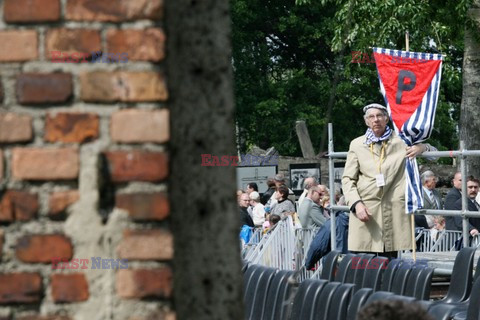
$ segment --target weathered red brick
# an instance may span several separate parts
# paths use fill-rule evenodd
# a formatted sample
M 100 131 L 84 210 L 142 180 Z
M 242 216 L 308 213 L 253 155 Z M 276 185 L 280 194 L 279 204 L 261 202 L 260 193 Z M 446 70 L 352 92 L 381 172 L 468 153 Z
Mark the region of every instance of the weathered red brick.
M 65 303 L 78 302 L 88 300 L 89 296 L 89 291 L 87 279 L 83 273 L 74 273 L 70 274 L 56 274 L 52 275 L 51 279 L 52 295 L 52 300 L 56 303 Z
M 78 190 L 67 190 L 69 191 L 64 191 L 52 193 L 49 198 L 49 217 L 56 217 L 62 213 L 71 205 L 79 200 L 80 196 Z
M 116 207 L 122 209 L 126 210 L 131 218 L 137 221 L 145 221 L 154 220 L 156 221 L 165 219 L 169 214 L 169 204 L 167 196 L 164 193 L 158 192 L 156 193 L 143 193 L 121 194 L 116 194 Z
M 123 298 L 135 298 L 139 299 L 144 298 L 170 298 L 172 291 L 172 271 L 166 267 L 161 269 L 122 269 L 117 272 L 116 277 L 117 294 Z
M 105 152 L 106 160 L 107 158 L 111 180 L 114 182 L 142 181 L 156 182 L 165 179 L 168 175 L 168 162 L 166 154 L 161 152 L 154 152 L 138 151 L 115 151 Z
M 17 99 L 20 104 L 41 104 L 62 103 L 68 101 L 72 94 L 72 78 L 71 74 L 59 73 L 42 74 L 38 73 L 25 73 L 17 76 L 16 91 Z
M 3 196 L 0 205 L 0 222 L 24 221 L 28 221 L 34 219 L 37 215 L 39 207 L 38 197 L 36 194 L 32 194 L 28 192 L 15 190 L 8 190 Z
M 107 52 L 116 53 L 128 53 L 128 60 L 133 60 L 152 61 L 157 62 L 165 58 L 165 34 L 160 28 L 148 28 L 148 29 L 138 30 L 128 29 L 130 30 L 122 30 L 114 29 L 107 31 Z
M 79 160 L 78 149 L 74 148 L 57 148 L 53 149 L 37 148 L 14 148 L 12 152 L 12 175 L 14 179 L 21 180 L 69 180 L 78 178 L 79 168 Z
M 4 31 L 0 31 L 0 43 L 2 44 L 0 47 L 0 62 L 19 62 L 38 59 L 38 36 L 36 31 L 32 30 L 6 30 Z
M 99 134 L 99 118 L 97 114 L 91 113 L 71 113 L 61 112 L 54 114 L 48 114 L 46 118 L 45 129 L 45 141 L 52 142 L 77 142 L 79 143 L 89 141 L 98 138 Z
M 168 98 L 165 80 L 163 76 L 156 72 L 100 72 L 93 72 L 83 73 L 79 76 L 81 88 L 81 92 L 80 96 L 82 100 L 92 102 L 114 102 L 118 101 L 131 102 L 154 101 L 164 101 Z
M 138 0 L 134 1 L 128 0 L 70 0 L 67 2 L 66 13 L 66 19 L 80 21 L 108 21 L 115 22 L 142 19 L 148 19 L 157 20 L 161 18 L 163 13 L 163 0 Z
M 81 53 L 90 53 L 94 51 L 101 51 L 101 40 L 99 31 L 86 29 L 73 29 L 60 28 L 56 29 L 51 29 L 47 31 L 45 43 L 45 56 L 51 60 L 53 51 L 59 51 L 70 54 L 78 52 Z
M 147 142 L 162 143 L 169 141 L 169 113 L 167 109 L 157 110 L 126 109 L 118 111 L 112 114 L 110 125 L 111 140 L 125 143 L 143 143 Z
M 29 235 L 21 237 L 18 241 L 16 247 L 16 257 L 23 262 L 32 263 L 52 263 L 53 259 L 69 260 L 72 258 L 73 250 L 71 242 L 66 236 L 58 234 L 54 234 L 50 235 Z
M 33 137 L 32 121 L 32 117 L 28 115 L 25 115 L 9 112 L 5 113 L 0 113 L 0 142 L 3 143 L 24 142 L 31 141 Z
M 42 293 L 42 280 L 40 274 L 36 273 L 26 273 L 23 272 L 19 273 L 4 273 L 0 274 L 0 304 L 19 303 L 35 303 L 40 301 Z
M 154 230 L 126 230 L 124 233 L 124 237 L 118 246 L 117 249 L 118 256 L 123 259 L 134 260 L 168 260 L 173 258 L 173 237 L 170 231 L 159 229 Z
M 60 17 L 60 0 L 4 0 L 4 20 L 9 23 L 14 22 L 45 22 L 58 21 Z

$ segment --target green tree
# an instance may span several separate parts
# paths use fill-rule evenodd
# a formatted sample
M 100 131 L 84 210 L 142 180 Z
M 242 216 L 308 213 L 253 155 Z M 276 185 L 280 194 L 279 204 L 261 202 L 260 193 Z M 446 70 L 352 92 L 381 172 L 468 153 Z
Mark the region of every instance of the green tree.
M 410 49 L 414 51 L 441 52 L 445 54 L 442 82 L 434 130 L 431 141 L 441 149 L 452 149 L 457 147 L 456 128 L 461 100 L 464 20 L 469 1 L 394 1 L 376 0 L 367 2 L 351 0 L 311 1 L 306 5 L 294 5 L 294 1 L 278 0 L 265 1 L 253 0 L 232 0 L 234 70 L 237 105 L 236 117 L 243 149 L 254 143 L 263 147 L 274 146 L 284 155 L 300 155 L 300 150 L 294 130 L 295 119 L 305 119 L 315 148 L 319 151 L 326 149 L 325 140 L 321 138 L 326 124 L 331 121 L 334 125 L 335 150 L 346 150 L 351 139 L 363 133 L 365 126 L 362 119 L 361 106 L 371 102 L 382 102 L 376 68 L 370 60 L 372 46 L 401 49 L 405 49 L 405 31 L 410 30 Z M 352 53 L 360 50 L 363 63 L 352 63 Z

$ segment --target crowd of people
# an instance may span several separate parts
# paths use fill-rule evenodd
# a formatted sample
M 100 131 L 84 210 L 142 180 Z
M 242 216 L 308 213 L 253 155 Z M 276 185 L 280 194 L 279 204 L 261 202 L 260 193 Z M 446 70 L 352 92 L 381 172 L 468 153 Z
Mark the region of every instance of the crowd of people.
M 315 177 L 309 177 L 304 180 L 304 191 L 297 200 L 295 195 L 291 189 L 287 187 L 284 175 L 278 174 L 267 180 L 268 189 L 261 196 L 256 183 L 249 183 L 245 190 L 237 190 L 237 197 L 240 213 L 241 224 L 257 228 L 261 227 L 265 230 L 272 229 L 277 222 L 283 219 L 291 215 L 297 228 L 310 228 L 321 227 L 329 217 L 329 212 L 328 207 L 329 203 L 328 188 L 324 185 L 319 185 Z

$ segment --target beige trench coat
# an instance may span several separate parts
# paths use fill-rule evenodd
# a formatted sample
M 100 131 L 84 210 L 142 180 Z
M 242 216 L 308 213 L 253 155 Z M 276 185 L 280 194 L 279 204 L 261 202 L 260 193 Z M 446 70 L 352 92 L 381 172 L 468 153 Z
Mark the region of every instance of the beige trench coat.
M 393 132 L 386 144 L 384 160 L 381 165 L 381 171 L 384 176 L 385 186 L 377 187 L 376 178 L 380 158 L 381 144 L 374 144 L 373 155 L 369 146 L 365 144 L 365 136 L 358 137 L 351 142 L 342 179 L 342 187 L 348 206 L 352 206 L 355 202 L 362 200 L 372 215 L 369 221 L 363 222 L 358 219 L 354 213 L 350 213 L 348 243 L 349 251 L 372 252 L 383 252 L 412 249 L 410 216 L 405 213 L 405 166 L 406 144 Z

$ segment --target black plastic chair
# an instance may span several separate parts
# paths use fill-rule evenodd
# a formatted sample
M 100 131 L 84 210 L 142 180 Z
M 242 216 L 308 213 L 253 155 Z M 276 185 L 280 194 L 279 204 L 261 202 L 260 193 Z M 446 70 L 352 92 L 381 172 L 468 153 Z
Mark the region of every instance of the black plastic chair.
M 246 291 L 247 296 L 245 298 L 245 315 L 246 319 L 262 319 L 263 315 L 263 311 L 265 307 L 267 294 L 270 284 L 276 273 L 277 269 L 265 267 L 262 269 L 253 276 Z
M 356 320 L 356 316 L 359 310 L 363 307 L 370 296 L 373 293 L 373 289 L 369 288 L 362 288 L 357 291 L 352 297 L 352 298 L 348 307 L 348 311 L 347 315 L 346 320 Z
M 329 281 L 333 281 L 335 276 L 335 272 L 337 265 L 337 261 L 340 254 L 340 252 L 338 251 L 330 251 L 322 260 L 322 265 L 323 265 L 320 277 L 320 279 L 328 280 Z
M 394 259 L 389 262 L 385 271 L 383 275 L 381 287 L 380 291 L 391 291 L 391 288 L 395 273 L 399 267 L 403 262 L 401 259 Z
M 430 296 L 431 282 L 433 274 L 434 268 L 425 267 L 423 268 L 414 268 L 411 273 L 407 281 L 407 285 L 404 294 L 407 296 L 414 297 L 419 300 L 428 300 Z
M 289 299 L 292 293 L 294 284 L 291 281 L 295 271 L 285 270 L 279 270 L 275 275 L 269 288 L 267 295 L 265 311 L 262 319 L 269 320 L 282 320 L 287 319 L 287 315 Z
M 478 276 L 473 285 L 470 297 L 465 301 L 461 302 L 440 304 L 434 305 L 429 308 L 429 313 L 433 315 L 440 316 L 446 315 L 450 316 L 454 315 L 454 319 L 459 320 L 475 320 L 480 319 L 480 280 Z
M 379 291 L 381 287 L 382 281 L 382 277 L 389 261 L 388 258 L 382 257 L 376 257 L 371 260 L 369 265 L 366 270 L 364 276 L 364 280 L 361 286 L 361 288 L 371 288 L 375 291 Z M 359 290 L 360 288 L 355 288 Z
M 331 320 L 342 320 L 346 319 L 349 305 L 355 288 L 355 284 L 342 284 L 336 289 L 334 293 L 331 301 L 331 305 L 328 311 L 328 315 L 326 319 Z
M 450 285 L 446 295 L 443 299 L 435 301 L 422 301 L 421 304 L 430 311 L 435 306 L 442 304 L 448 304 L 459 303 L 467 300 L 470 294 L 472 286 L 472 275 L 474 255 L 476 249 L 471 247 L 467 247 L 461 249 L 458 253 L 455 260 L 450 281 Z M 442 309 L 441 313 L 445 312 L 446 308 L 435 308 L 438 310 Z M 476 275 L 478 277 L 477 272 Z
M 300 285 L 296 294 L 293 302 L 291 316 L 289 319 L 294 320 L 306 320 L 313 312 L 314 302 L 322 289 L 329 281 L 326 280 L 305 279 Z
M 328 314 L 329 310 L 332 306 L 332 300 L 337 289 L 341 286 L 341 282 L 328 282 L 325 286 L 318 297 L 313 303 L 313 307 L 309 317 L 302 318 L 302 320 L 318 320 L 327 319 Z
M 407 283 L 408 278 L 412 270 L 412 266 L 406 263 L 403 263 L 398 269 L 395 273 L 392 284 L 390 292 L 391 292 L 398 295 L 403 295 L 405 292 L 405 290 Z
M 368 266 L 369 266 L 371 261 L 375 256 L 372 254 L 363 254 L 361 255 L 360 256 L 360 263 L 355 267 L 352 262 L 352 267 L 354 270 L 354 278 L 352 283 L 354 283 L 359 289 L 362 285 L 364 280 L 364 276 Z
M 343 258 L 338 265 L 338 269 L 335 276 L 335 282 L 348 283 L 353 283 L 354 275 L 354 271 L 356 271 L 352 269 L 352 259 L 356 258 L 357 256 L 353 254 L 348 254 L 343 257 Z
M 244 301 L 246 301 L 247 293 L 248 289 L 253 278 L 258 277 L 258 273 L 263 271 L 266 267 L 265 267 L 261 265 L 250 265 L 247 269 L 243 276 L 243 281 L 244 281 L 243 285 L 244 289 Z
M 460 250 L 455 260 L 450 281 L 450 285 L 446 295 L 444 299 L 440 300 L 443 303 L 458 302 L 466 300 L 470 294 L 472 286 L 472 275 L 474 255 L 476 249 L 471 247 L 467 247 Z
M 421 301 L 421 305 L 434 315 L 440 317 L 446 313 L 455 311 L 455 306 L 463 306 L 462 302 L 465 302 L 469 298 L 472 286 L 472 273 L 474 256 L 476 248 L 467 247 L 461 249 L 458 253 L 455 260 L 450 281 L 450 285 L 446 295 L 443 299 L 434 301 Z M 479 275 L 476 272 L 477 280 Z M 438 305 L 445 305 L 441 307 Z
M 395 295 L 393 294 L 395 293 L 383 291 L 378 291 L 373 293 L 372 293 L 367 300 L 365 304 L 365 306 L 375 301 L 381 300 L 385 300 L 390 298 Z

